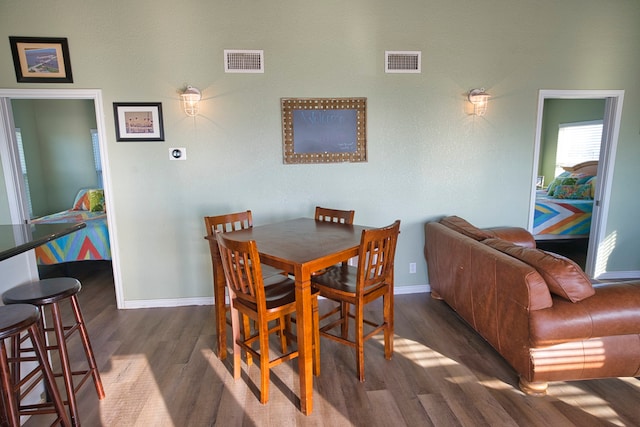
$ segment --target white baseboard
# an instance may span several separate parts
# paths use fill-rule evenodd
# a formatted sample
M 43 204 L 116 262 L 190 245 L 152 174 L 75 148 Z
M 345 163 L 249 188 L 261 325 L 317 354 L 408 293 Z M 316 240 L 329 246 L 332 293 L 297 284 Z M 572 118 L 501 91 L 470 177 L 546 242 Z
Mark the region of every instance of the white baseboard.
M 143 300 L 138 300 L 124 301 L 122 309 L 158 308 L 165 307 L 195 306 L 196 305 L 213 305 L 214 301 L 213 297 L 200 297 L 196 298 L 185 298 L 165 299 Z M 424 285 L 396 286 L 394 289 L 394 295 L 425 293 L 430 292 L 430 286 L 426 284 Z

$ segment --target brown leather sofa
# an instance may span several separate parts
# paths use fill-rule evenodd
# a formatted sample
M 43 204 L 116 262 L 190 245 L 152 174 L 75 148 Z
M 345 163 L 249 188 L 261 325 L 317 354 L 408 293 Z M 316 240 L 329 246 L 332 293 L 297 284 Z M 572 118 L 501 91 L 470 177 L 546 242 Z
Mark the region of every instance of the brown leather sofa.
M 549 381 L 581 380 L 608 377 L 640 377 L 640 281 L 599 284 L 593 284 L 576 264 L 563 257 L 536 249 L 533 237 L 524 229 L 515 227 L 479 229 L 456 216 L 425 224 L 425 254 L 432 297 L 443 300 L 502 355 L 518 374 L 521 391 L 533 395 L 545 395 Z

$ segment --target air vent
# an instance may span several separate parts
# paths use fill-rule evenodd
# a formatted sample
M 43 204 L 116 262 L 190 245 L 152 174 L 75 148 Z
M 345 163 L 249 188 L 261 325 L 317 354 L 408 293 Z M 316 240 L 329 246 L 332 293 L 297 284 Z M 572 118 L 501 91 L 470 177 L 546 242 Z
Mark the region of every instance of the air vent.
M 224 50 L 225 70 L 226 73 L 264 73 L 264 54 L 263 50 Z
M 385 51 L 385 73 L 421 73 L 421 51 Z

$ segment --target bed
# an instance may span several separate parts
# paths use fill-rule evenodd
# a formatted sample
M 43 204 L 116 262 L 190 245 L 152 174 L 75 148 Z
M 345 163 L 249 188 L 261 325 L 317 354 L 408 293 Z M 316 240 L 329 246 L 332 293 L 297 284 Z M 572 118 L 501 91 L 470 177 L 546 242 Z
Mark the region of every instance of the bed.
M 535 240 L 550 240 L 588 238 L 590 232 L 597 171 L 597 161 L 591 161 L 578 164 L 572 167 L 566 167 L 564 172 L 554 179 L 547 188 L 536 192 L 533 232 Z
M 110 242 L 104 200 L 104 193 L 102 189 L 81 189 L 77 194 L 71 209 L 33 219 L 31 223 L 69 223 L 82 222 L 86 223 L 86 227 L 73 233 L 54 240 L 35 249 L 37 263 L 41 265 L 48 265 L 68 262 L 92 260 L 111 260 Z

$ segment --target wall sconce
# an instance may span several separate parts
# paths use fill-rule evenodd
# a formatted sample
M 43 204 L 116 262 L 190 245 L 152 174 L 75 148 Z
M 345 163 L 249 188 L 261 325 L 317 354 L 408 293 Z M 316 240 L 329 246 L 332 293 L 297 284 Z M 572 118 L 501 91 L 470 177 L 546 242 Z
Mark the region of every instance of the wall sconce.
M 190 117 L 194 117 L 198 114 L 199 110 L 199 105 L 201 98 L 201 94 L 200 90 L 189 85 L 184 91 L 181 95 L 184 112 Z
M 468 97 L 469 102 L 474 106 L 473 114 L 477 116 L 483 116 L 486 112 L 488 104 L 489 99 L 491 96 L 490 94 L 486 93 L 484 88 L 479 89 L 474 89 L 469 92 Z

